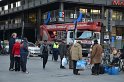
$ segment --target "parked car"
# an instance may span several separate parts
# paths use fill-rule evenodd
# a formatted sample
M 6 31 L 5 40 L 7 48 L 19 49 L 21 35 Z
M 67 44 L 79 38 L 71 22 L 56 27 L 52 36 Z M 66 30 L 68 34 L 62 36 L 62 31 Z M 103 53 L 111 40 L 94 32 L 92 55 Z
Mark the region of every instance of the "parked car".
M 33 43 L 32 42 L 28 42 L 28 46 L 29 56 L 40 56 L 40 48 Z
M 9 43 L 6 39 L 5 41 L 1 41 L 2 46 L 1 44 L 2 48 L 2 53 L 4 54 L 8 54 L 9 52 Z
M 8 54 L 9 52 L 9 45 L 6 45 L 5 48 L 6 53 Z

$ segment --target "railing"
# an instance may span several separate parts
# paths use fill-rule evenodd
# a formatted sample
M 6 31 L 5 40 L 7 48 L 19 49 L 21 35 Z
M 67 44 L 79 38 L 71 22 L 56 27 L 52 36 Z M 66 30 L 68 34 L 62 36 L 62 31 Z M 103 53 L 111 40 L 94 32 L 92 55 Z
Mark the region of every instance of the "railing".
M 40 6 L 44 4 L 56 1 L 58 0 L 34 0 L 31 2 L 20 2 L 20 4 L 19 5 L 15 5 L 18 4 L 16 2 L 12 4 L 15 4 L 12 6 L 18 6 L 16 7 L 12 7 L 11 4 L 8 4 L 8 8 L 9 6 L 8 10 L 6 10 L 0 11 L 0 15 L 9 14 L 10 13 L 19 11 L 27 9 L 34 7 Z

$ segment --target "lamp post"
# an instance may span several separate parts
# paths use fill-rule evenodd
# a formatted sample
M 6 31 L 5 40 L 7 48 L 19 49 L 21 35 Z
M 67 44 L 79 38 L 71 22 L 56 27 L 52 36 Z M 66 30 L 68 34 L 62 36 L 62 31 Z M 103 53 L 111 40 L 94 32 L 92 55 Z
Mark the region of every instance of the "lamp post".
M 24 34 L 24 20 L 22 23 L 22 28 L 21 39 L 23 38 Z

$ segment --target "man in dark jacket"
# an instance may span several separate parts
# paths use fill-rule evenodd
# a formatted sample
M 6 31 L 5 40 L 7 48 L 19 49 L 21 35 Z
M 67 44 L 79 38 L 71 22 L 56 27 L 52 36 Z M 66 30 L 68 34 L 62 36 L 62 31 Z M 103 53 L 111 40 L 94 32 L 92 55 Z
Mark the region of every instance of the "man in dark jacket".
M 41 54 L 43 59 L 43 68 L 44 70 L 48 59 L 49 46 L 48 48 L 47 40 L 44 40 L 44 42 L 40 47 Z
M 15 44 L 15 40 L 17 36 L 16 32 L 15 34 L 14 32 L 11 36 L 10 40 L 9 41 L 9 47 L 10 59 L 10 64 L 9 71 L 14 71 L 14 55 L 12 53 L 13 45 Z
M 26 66 L 27 62 L 28 50 L 28 43 L 27 38 L 24 38 L 22 42 L 21 43 L 20 54 L 21 68 L 21 69 L 23 73 L 29 73 L 27 70 Z
M 60 66 L 61 69 L 65 69 L 64 65 L 63 67 L 62 64 L 62 60 L 64 57 L 65 56 L 66 58 L 67 47 L 66 49 L 66 44 L 62 41 L 60 45 L 59 46 L 60 58 L 61 59 Z

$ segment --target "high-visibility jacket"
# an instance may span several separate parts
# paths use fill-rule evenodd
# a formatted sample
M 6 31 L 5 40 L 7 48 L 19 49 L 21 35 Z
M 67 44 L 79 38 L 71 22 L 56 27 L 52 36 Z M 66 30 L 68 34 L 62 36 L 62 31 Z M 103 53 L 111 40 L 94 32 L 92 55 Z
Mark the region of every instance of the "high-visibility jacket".
M 59 48 L 59 44 L 55 44 L 54 42 L 53 47 L 54 48 Z

